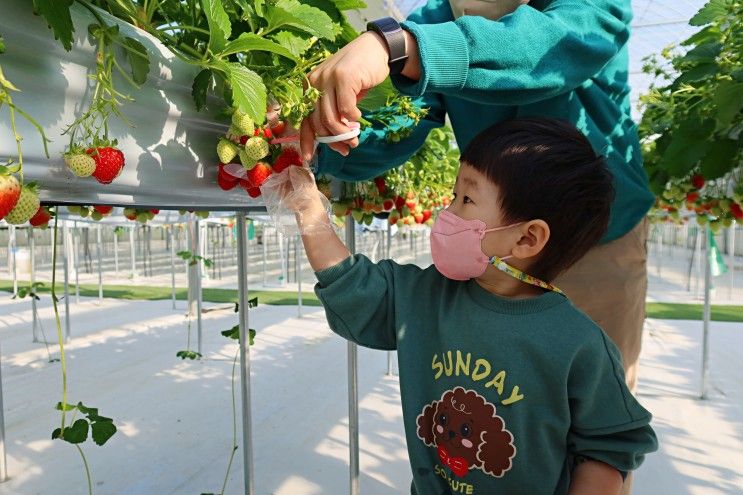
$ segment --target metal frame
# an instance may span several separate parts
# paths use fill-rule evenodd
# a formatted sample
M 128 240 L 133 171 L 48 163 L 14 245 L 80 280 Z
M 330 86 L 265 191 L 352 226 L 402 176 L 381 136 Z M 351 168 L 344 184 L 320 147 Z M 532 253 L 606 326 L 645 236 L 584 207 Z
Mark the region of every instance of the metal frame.
M 360 486 L 359 477 L 360 473 L 359 454 L 359 415 L 358 392 L 358 358 L 357 345 L 351 341 L 347 341 L 348 390 L 349 424 L 349 493 L 352 495 L 358 495 L 360 492 Z M 345 234 L 346 240 L 346 246 L 352 255 L 356 253 L 355 222 L 351 216 L 346 218 L 346 230 Z

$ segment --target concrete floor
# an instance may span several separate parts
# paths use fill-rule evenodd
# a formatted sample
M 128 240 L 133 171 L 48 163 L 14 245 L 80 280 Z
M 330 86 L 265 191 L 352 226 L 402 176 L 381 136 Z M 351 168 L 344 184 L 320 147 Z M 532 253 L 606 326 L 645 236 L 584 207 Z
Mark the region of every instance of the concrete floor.
M 208 312 L 204 317 L 203 362 L 182 361 L 174 355 L 186 345 L 186 327 L 181 309 L 173 312 L 169 301 L 139 302 L 83 299 L 72 312 L 73 337 L 68 346 L 70 399 L 100 408 L 100 414 L 112 416 L 120 431 L 106 446 L 85 445 L 98 495 L 219 493 L 232 441 L 230 378 L 236 345 L 218 333 L 236 323 L 236 315 L 229 310 Z M 251 325 L 259 330 L 252 352 L 253 423 L 257 494 L 342 494 L 348 492 L 346 364 L 346 343 L 329 332 L 321 309 L 305 309 L 305 317 L 298 320 L 296 307 L 261 306 L 251 312 Z M 635 495 L 743 494 L 743 382 L 740 364 L 743 353 L 743 324 L 713 323 L 711 335 L 711 383 L 709 400 L 701 401 L 692 396 L 698 391 L 701 327 L 699 322 L 648 320 L 642 360 L 640 399 L 653 413 L 661 447 L 636 474 Z M 30 302 L 0 296 L 0 324 L 9 480 L 0 485 L 0 494 L 16 495 L 85 493 L 84 471 L 78 454 L 72 446 L 49 439 L 60 418 L 52 406 L 60 399 L 60 363 L 48 363 L 44 344 L 31 344 Z M 362 494 L 408 493 L 409 477 L 396 376 L 386 376 L 386 353 L 360 349 L 359 370 Z M 242 493 L 241 449 L 237 453 L 226 495 Z M 40 313 L 48 339 L 54 340 L 49 297 L 40 302 Z

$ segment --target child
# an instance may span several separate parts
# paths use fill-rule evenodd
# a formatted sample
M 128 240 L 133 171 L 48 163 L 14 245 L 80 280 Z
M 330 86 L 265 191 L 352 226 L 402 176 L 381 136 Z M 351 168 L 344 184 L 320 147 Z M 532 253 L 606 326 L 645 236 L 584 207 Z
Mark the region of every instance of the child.
M 330 328 L 345 338 L 372 349 L 397 350 L 404 422 L 413 478 L 411 493 L 420 495 L 459 494 L 617 494 L 625 476 L 658 447 L 648 413 L 626 388 L 619 352 L 604 332 L 549 283 L 597 243 L 606 230 L 613 193 L 611 175 L 584 136 L 571 125 L 551 119 L 520 119 L 500 123 L 480 134 L 463 153 L 452 204 L 438 216 L 430 235 L 434 265 L 424 269 L 387 260 L 374 264 L 362 255 L 351 256 L 331 227 L 321 200 L 306 169 L 292 167 L 292 208 L 296 211 L 306 252 L 319 280 L 315 290 L 324 305 Z

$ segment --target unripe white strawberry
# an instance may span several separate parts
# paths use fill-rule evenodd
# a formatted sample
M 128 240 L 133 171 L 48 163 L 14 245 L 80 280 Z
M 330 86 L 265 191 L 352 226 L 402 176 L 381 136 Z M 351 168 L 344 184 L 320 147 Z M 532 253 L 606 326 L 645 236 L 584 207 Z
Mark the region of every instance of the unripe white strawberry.
M 238 109 L 233 113 L 232 118 L 232 123 L 234 127 L 238 130 L 241 135 L 253 135 L 255 127 L 253 120 L 246 114 Z
M 238 146 L 234 143 L 226 139 L 220 139 L 217 145 L 217 152 L 220 162 L 226 164 L 231 162 L 237 155 L 239 150 Z
M 24 185 L 19 198 L 13 209 L 5 216 L 5 221 L 14 225 L 18 225 L 28 222 L 36 213 L 40 206 L 40 202 L 37 190 L 34 184 Z
M 72 154 L 65 154 L 64 159 L 69 169 L 78 177 L 88 177 L 92 175 L 96 168 L 96 163 L 93 157 L 84 153 L 74 153 Z
M 245 145 L 245 150 L 247 157 L 255 163 L 268 155 L 270 150 L 269 148 L 269 144 L 264 138 L 260 137 L 252 137 L 248 139 Z

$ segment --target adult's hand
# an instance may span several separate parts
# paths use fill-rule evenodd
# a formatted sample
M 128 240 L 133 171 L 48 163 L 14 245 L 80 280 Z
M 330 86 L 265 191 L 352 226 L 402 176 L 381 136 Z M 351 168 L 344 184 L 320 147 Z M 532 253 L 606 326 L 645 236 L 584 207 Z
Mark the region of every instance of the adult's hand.
M 309 74 L 309 83 L 322 92 L 314 111 L 302 123 L 300 129 L 300 147 L 303 159 L 307 162 L 313 156 L 315 136 L 339 135 L 349 131 L 348 123 L 357 121 L 362 116 L 357 104 L 369 90 L 383 82 L 389 74 L 388 60 L 389 56 L 386 44 L 380 35 L 370 32 L 363 34 L 333 55 Z M 420 73 L 417 44 L 414 37 L 404 30 L 406 38 L 406 48 L 409 59 L 402 74 L 417 80 Z M 330 144 L 331 148 L 345 156 L 358 145 L 358 137 L 347 141 Z

